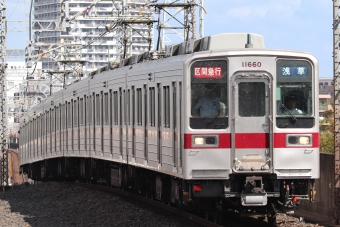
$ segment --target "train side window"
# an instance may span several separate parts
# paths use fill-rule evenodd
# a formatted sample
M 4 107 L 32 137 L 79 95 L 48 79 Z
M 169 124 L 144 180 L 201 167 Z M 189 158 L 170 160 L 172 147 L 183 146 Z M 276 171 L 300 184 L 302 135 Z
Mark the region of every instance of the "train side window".
M 54 133 L 55 131 L 55 119 L 56 121 L 55 116 L 55 109 L 52 109 L 51 114 L 52 121 L 51 126 L 51 132 Z
M 57 132 L 58 131 L 60 130 L 60 112 L 59 107 L 55 107 L 55 111 L 56 115 L 55 119 L 53 119 L 54 123 L 55 121 L 56 127 L 55 126 Z
M 137 110 L 136 105 L 136 90 L 134 86 L 132 88 L 132 101 L 131 99 L 132 103 L 131 108 L 132 108 L 131 113 L 132 111 L 132 122 L 133 123 L 131 123 L 134 127 L 136 123 L 136 108 Z
M 130 125 L 131 115 L 131 92 L 129 88 L 127 91 L 127 124 Z
M 78 127 L 78 113 L 79 115 L 78 110 L 78 104 L 77 100 L 74 100 L 73 105 L 73 127 Z
M 65 129 L 66 125 L 66 118 L 61 116 L 65 116 L 65 104 L 62 104 L 60 107 L 61 119 L 60 117 L 61 123 L 61 129 Z M 54 119 L 54 114 L 53 117 Z
M 72 111 L 71 102 L 68 102 L 67 105 L 67 128 L 71 128 L 72 126 L 72 118 L 73 120 L 72 115 Z
M 170 90 L 169 86 L 163 86 L 163 120 L 164 128 L 170 128 Z
M 100 109 L 101 111 L 100 106 L 100 95 L 98 94 L 96 94 L 95 103 L 95 123 L 96 125 L 100 125 L 100 114 L 101 112 Z
M 156 107 L 155 102 L 155 89 L 154 87 L 150 87 L 149 90 L 149 107 L 150 119 L 149 123 L 150 121 L 150 126 L 155 126 L 155 116 L 156 110 L 155 105 Z
M 136 111 L 137 115 L 136 124 L 141 126 L 142 124 L 142 90 L 141 88 L 137 88 L 136 90 L 137 94 L 137 100 Z
M 103 99 L 104 103 L 103 107 L 104 109 L 104 123 L 105 125 L 109 125 L 109 106 L 108 93 L 104 93 L 104 101 Z
M 51 123 L 50 118 L 50 112 L 49 110 L 46 114 L 46 135 L 50 134 L 50 121 Z
M 108 100 L 108 117 L 109 125 L 112 126 L 113 124 L 113 97 L 112 90 L 110 90 Z M 112 149 L 112 146 L 111 147 Z
M 118 92 L 116 91 L 114 92 L 113 93 L 113 103 L 114 101 L 113 108 L 113 119 L 114 125 L 118 125 L 118 100 L 119 100 L 118 97 Z
M 87 107 L 88 109 L 87 114 L 88 112 L 87 117 L 87 121 L 88 125 L 92 125 L 93 118 L 92 115 L 93 117 L 92 110 L 92 104 L 93 106 L 92 100 L 92 96 L 88 96 L 90 97 L 87 97 Z
M 121 125 L 124 123 L 122 123 L 123 119 L 123 103 L 122 105 L 123 99 L 123 95 L 122 88 L 119 88 L 119 94 L 118 99 L 119 97 L 118 105 L 119 109 L 118 107 L 119 112 L 118 119 L 119 123 L 117 124 Z M 120 153 L 122 154 L 122 148 Z
M 36 139 L 37 137 L 37 146 L 38 144 L 37 149 L 37 155 L 39 155 L 39 150 L 40 150 L 39 146 L 41 146 L 40 142 L 41 134 L 41 118 L 39 115 L 36 120 L 37 128 L 36 137 L 37 135 Z
M 50 113 L 51 112 L 47 111 L 45 117 L 45 134 L 46 136 L 49 135 L 50 120 L 49 117 L 50 117 Z
M 79 120 L 80 126 L 84 126 L 84 99 L 82 98 L 80 98 L 79 103 Z
M 43 123 L 42 119 L 43 119 L 41 115 L 38 117 L 38 123 L 39 127 L 38 131 L 39 129 L 38 136 L 38 137 L 40 140 L 43 134 L 42 132 L 43 132 L 42 128 L 43 130 Z

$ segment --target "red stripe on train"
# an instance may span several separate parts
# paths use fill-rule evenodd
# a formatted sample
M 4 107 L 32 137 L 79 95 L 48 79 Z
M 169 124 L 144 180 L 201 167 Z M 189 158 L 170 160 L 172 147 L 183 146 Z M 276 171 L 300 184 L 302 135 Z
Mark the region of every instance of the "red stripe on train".
M 238 148 L 268 148 L 269 146 L 269 134 L 267 133 L 237 133 L 235 137 L 236 142 L 235 143 L 235 147 Z
M 231 148 L 231 133 L 225 133 L 223 134 L 184 134 L 184 148 L 187 149 L 200 148 L 200 149 L 223 148 Z M 237 133 L 235 137 L 236 142 L 235 147 L 240 149 L 251 148 L 269 148 L 269 133 Z M 274 148 L 287 148 L 286 143 L 286 134 L 312 134 L 313 141 L 312 142 L 312 146 L 304 146 L 307 147 L 319 148 L 319 133 L 274 133 Z M 210 136 L 208 135 L 214 136 L 219 135 L 219 147 L 212 146 L 208 146 L 200 147 L 192 146 L 193 141 L 192 140 L 192 136 L 200 136 L 198 135 L 206 136 Z M 289 146 L 290 149 L 295 147 Z M 298 147 L 305 147 L 303 146 L 295 146 Z

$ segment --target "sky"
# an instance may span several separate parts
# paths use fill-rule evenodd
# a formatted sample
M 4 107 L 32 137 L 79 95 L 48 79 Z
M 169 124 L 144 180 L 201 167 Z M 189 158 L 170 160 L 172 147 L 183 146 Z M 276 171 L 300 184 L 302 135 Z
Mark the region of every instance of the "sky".
M 238 32 L 245 33 L 255 33 L 263 36 L 266 48 L 297 50 L 308 52 L 314 55 L 319 61 L 320 69 L 319 73 L 320 77 L 333 77 L 333 60 L 332 56 L 333 46 L 333 34 L 332 25 L 333 21 L 332 0 L 231 0 L 204 0 L 204 7 L 208 13 L 204 15 L 204 36 L 207 36 L 220 33 L 234 33 Z M 7 44 L 7 48 L 25 48 L 28 38 L 28 32 L 13 32 L 18 30 L 25 31 L 24 23 L 9 22 L 12 20 L 25 20 L 24 2 L 26 1 L 26 13 L 29 13 L 30 0 L 6 0 L 8 27 Z
M 332 28 L 333 18 L 333 4 L 332 0 L 236 0 L 204 0 L 204 6 L 208 14 L 204 15 L 205 23 L 204 36 L 226 32 L 236 32 L 253 33 L 263 35 L 266 48 L 298 50 L 308 52 L 314 55 L 319 61 L 319 73 L 320 77 L 333 77 L 333 60 L 332 56 L 333 48 L 333 32 Z

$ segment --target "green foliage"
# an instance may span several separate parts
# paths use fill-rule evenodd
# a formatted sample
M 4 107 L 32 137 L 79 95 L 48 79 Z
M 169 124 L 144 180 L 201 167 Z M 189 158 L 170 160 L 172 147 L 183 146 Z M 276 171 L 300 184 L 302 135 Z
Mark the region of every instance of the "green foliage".
M 321 121 L 320 122 L 320 152 L 327 153 L 334 153 L 334 114 L 333 110 L 326 110 L 324 114 L 325 118 Z
M 320 133 L 320 152 L 325 153 L 334 153 L 334 137 L 333 133 L 329 133 L 330 132 L 326 133 Z

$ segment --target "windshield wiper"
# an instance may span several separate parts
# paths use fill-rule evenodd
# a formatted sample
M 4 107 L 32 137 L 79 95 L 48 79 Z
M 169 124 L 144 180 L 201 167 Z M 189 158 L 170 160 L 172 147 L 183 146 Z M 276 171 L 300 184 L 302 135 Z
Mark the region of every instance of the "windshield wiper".
M 291 118 L 294 122 L 297 120 L 287 107 L 282 103 L 281 106 L 283 108 L 288 112 Z
M 206 129 L 212 122 L 216 120 L 218 115 L 216 115 L 210 122 L 209 120 L 205 126 Z

